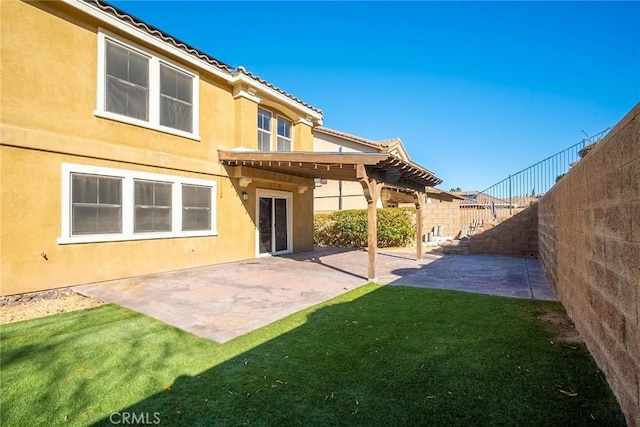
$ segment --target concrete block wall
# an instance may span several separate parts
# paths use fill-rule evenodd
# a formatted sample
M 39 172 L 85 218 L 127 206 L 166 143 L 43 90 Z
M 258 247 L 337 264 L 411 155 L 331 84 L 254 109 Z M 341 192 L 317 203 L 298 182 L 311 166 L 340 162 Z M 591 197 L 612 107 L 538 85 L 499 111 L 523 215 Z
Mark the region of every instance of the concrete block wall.
M 481 209 L 479 209 L 468 206 L 466 207 L 461 207 L 460 212 L 460 223 L 462 228 L 466 228 L 471 227 L 473 223 L 494 223 L 496 220 L 500 222 L 505 221 L 523 211 L 526 210 L 526 207 L 513 207 L 515 208 L 497 207 L 496 218 L 493 217 L 492 210 L 488 207 Z
M 628 426 L 640 426 L 640 178 L 640 104 L 638 104 L 614 129 L 542 198 L 538 206 L 539 256 L 547 275 L 598 365 L 603 371 L 626 416 Z
M 537 233 L 538 225 L 538 208 L 537 204 L 533 204 L 528 208 L 501 222 L 495 226 L 480 233 L 471 236 L 469 241 L 470 253 L 475 254 L 489 254 L 519 256 L 537 256 L 538 252 L 538 237 Z
M 460 222 L 460 214 L 459 201 L 453 201 L 449 202 L 430 199 L 431 200 L 423 205 L 424 210 L 423 219 L 423 228 L 425 235 L 430 232 L 432 232 L 434 227 L 439 225 L 442 226 L 442 236 L 450 236 L 457 237 L 461 229 Z

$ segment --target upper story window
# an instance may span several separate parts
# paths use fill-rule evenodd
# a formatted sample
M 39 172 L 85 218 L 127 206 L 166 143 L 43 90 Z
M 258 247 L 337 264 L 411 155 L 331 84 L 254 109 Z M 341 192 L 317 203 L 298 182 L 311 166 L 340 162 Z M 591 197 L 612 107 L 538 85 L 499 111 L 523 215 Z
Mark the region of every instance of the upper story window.
M 259 108 L 258 111 L 258 150 L 263 151 L 292 151 L 292 138 L 291 134 L 292 126 L 292 122 L 278 115 L 274 120 L 273 114 L 269 111 Z M 276 133 L 275 148 L 273 144 L 273 128 L 276 127 Z
M 258 109 L 258 150 L 263 151 L 271 151 L 271 147 L 272 133 L 271 128 L 272 114 L 268 111 L 262 109 Z
M 277 151 L 292 151 L 292 141 L 291 134 L 292 122 L 288 120 L 281 117 L 277 117 Z
M 98 95 L 96 115 L 107 118 L 199 140 L 198 131 L 198 75 L 146 49 L 133 45 L 103 31 L 99 31 L 98 71 Z
M 105 73 L 106 87 L 105 109 L 107 111 L 142 120 L 149 121 L 149 58 L 110 41 L 106 41 L 106 69 Z
M 187 132 L 191 132 L 193 127 L 193 108 L 192 95 L 193 77 L 165 64 L 160 64 L 160 125 L 182 130 Z

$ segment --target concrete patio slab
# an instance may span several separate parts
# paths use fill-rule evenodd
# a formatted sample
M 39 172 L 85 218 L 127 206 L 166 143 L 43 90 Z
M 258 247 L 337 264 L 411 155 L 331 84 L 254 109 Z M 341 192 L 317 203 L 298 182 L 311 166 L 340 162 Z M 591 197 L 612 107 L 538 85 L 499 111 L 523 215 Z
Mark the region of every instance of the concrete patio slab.
M 332 298 L 367 283 L 367 251 L 330 248 L 319 248 L 313 251 L 278 257 L 268 257 L 238 262 L 104 282 L 74 287 L 77 292 L 134 310 L 204 338 L 225 342 L 291 314 Z M 519 258 L 471 256 L 439 256 L 426 254 L 422 261 L 416 261 L 412 252 L 408 250 L 380 251 L 378 259 L 378 283 L 408 286 L 450 289 L 524 298 L 555 299 L 552 292 L 537 261 Z

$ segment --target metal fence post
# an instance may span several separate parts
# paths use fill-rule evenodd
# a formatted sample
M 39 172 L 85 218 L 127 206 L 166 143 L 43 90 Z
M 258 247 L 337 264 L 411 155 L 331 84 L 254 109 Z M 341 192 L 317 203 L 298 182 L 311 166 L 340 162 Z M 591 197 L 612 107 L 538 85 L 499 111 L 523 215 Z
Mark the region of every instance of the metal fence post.
M 512 177 L 510 174 L 508 178 L 509 180 L 509 215 L 512 215 L 512 205 L 513 207 L 512 200 Z

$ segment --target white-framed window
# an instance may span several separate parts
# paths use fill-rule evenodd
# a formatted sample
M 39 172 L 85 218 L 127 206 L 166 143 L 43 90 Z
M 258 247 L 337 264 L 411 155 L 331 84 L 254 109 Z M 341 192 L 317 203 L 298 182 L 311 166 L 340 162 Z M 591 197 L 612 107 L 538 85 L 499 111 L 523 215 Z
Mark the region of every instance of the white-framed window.
M 191 230 L 200 230 L 210 228 L 211 220 L 211 192 L 209 187 L 199 185 L 182 183 L 182 230 L 186 231 Z
M 172 183 L 138 179 L 134 179 L 134 233 L 151 232 L 168 232 L 172 231 Z
M 61 244 L 203 236 L 217 235 L 216 224 L 216 193 L 217 185 L 215 181 L 118 169 L 67 163 L 62 164 L 62 232 L 57 242 Z
M 149 121 L 149 57 L 127 48 L 109 39 L 105 39 L 105 68 L 104 72 L 105 90 L 104 109 L 109 112 L 144 121 Z
M 292 122 L 278 115 L 277 120 L 277 151 L 292 151 L 292 138 L 291 136 Z
M 192 132 L 193 126 L 193 83 L 194 77 L 161 62 L 160 67 L 160 124 L 174 129 L 178 129 L 187 132 Z
M 266 110 L 259 108 L 258 111 L 258 151 L 271 151 L 272 130 L 271 132 L 272 113 Z
M 71 185 L 73 189 L 71 204 L 71 234 L 76 235 L 122 233 L 122 178 L 78 173 L 71 173 Z
M 97 107 L 93 114 L 97 116 L 153 129 L 164 132 L 199 140 L 198 118 L 199 114 L 199 77 L 197 73 L 186 69 L 168 59 L 101 29 L 98 33 L 98 68 Z
M 292 151 L 292 129 L 293 125 L 291 121 L 279 115 L 274 118 L 273 113 L 262 108 L 258 108 L 258 151 L 265 151 Z M 276 138 L 275 147 L 273 147 L 273 130 L 274 126 L 276 130 Z

